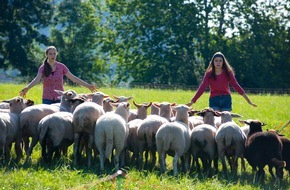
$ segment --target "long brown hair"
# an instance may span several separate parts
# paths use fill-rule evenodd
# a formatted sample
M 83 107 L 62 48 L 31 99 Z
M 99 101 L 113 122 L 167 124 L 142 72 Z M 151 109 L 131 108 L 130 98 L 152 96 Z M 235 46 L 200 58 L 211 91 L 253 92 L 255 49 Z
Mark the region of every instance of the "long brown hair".
M 48 46 L 45 51 L 46 58 L 45 58 L 43 62 L 44 66 L 43 74 L 46 78 L 47 77 L 51 74 L 52 70 L 52 69 L 48 62 L 48 58 L 47 55 L 49 50 L 51 49 L 55 49 L 57 52 L 57 49 L 53 46 Z
M 211 72 L 211 73 L 210 77 L 214 78 L 215 81 L 216 77 L 214 62 L 214 59 L 218 57 L 221 57 L 223 61 L 222 69 L 225 70 L 226 74 L 228 77 L 229 79 L 229 75 L 230 71 L 234 76 L 234 71 L 233 69 L 225 57 L 221 52 L 216 52 L 211 59 L 211 60 L 206 71 L 207 72 Z

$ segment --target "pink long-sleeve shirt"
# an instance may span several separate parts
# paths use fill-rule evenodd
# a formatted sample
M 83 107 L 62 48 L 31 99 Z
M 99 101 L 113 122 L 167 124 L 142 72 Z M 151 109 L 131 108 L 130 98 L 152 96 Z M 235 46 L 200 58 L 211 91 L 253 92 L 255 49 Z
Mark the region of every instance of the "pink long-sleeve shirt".
M 60 95 L 54 91 L 55 89 L 64 91 L 63 84 L 63 77 L 69 70 L 65 65 L 59 62 L 56 62 L 56 68 L 54 72 L 47 77 L 45 77 L 44 74 L 42 79 L 43 81 L 43 91 L 42 98 L 45 99 L 54 100 L 58 100 Z M 44 64 L 43 64 L 39 67 L 38 72 L 39 73 L 43 73 L 44 69 Z
M 203 94 L 207 87 L 209 86 L 210 90 L 210 97 L 213 97 L 223 95 L 230 95 L 230 93 L 231 93 L 229 84 L 241 95 L 245 93 L 245 92 L 241 86 L 240 86 L 232 72 L 229 72 L 229 78 L 227 75 L 225 71 L 223 70 L 221 74 L 217 75 L 215 80 L 213 77 L 209 77 L 211 76 L 211 71 L 206 73 L 204 76 L 203 80 L 198 89 L 195 95 L 192 99 L 192 102 L 195 103 L 199 97 Z

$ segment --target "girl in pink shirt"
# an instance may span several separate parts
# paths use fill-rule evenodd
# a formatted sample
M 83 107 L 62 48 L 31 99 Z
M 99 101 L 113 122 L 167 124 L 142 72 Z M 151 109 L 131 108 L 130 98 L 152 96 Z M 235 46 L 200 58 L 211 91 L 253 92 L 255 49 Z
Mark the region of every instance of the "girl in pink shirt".
M 232 68 L 228 62 L 225 57 L 221 52 L 216 52 L 213 56 L 207 69 L 202 82 L 199 87 L 195 95 L 187 105 L 190 106 L 197 101 L 197 100 L 204 92 L 209 85 L 210 90 L 209 105 L 212 109 L 219 111 L 232 111 L 232 102 L 230 89 L 229 85 L 231 85 L 239 94 L 243 96 L 250 105 L 256 107 L 256 104 L 252 103 L 243 89 L 239 84 L 234 76 L 234 72 Z
M 57 61 L 56 62 L 57 53 L 58 55 L 57 49 L 53 46 L 48 46 L 45 51 L 46 57 L 43 62 L 43 64 L 39 67 L 37 76 L 25 87 L 20 91 L 20 96 L 25 96 L 29 89 L 38 84 L 41 80 L 42 78 L 43 84 L 43 85 L 42 103 L 47 104 L 57 103 L 60 102 L 59 96 L 60 95 L 53 90 L 59 90 L 64 91 L 63 84 L 63 77 L 65 76 L 71 80 L 72 81 L 78 84 L 86 87 L 93 92 L 97 90 L 97 88 L 93 85 L 91 85 L 87 83 L 79 78 L 73 75 L 65 65 Z

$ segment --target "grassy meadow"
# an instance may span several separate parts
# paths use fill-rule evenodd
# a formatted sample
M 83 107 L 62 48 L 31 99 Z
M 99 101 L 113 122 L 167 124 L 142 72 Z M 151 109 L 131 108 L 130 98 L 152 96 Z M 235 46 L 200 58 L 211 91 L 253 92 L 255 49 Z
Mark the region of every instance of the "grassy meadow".
M 168 173 L 161 175 L 159 172 L 159 164 L 157 163 L 156 168 L 151 171 L 147 170 L 139 171 L 133 166 L 126 167 L 127 174 L 125 178 L 118 180 L 104 180 L 109 175 L 113 173 L 113 168 L 108 168 L 105 173 L 100 173 L 98 169 L 100 165 L 98 159 L 93 161 L 92 167 L 88 168 L 85 164 L 75 167 L 72 166 L 72 146 L 68 158 L 64 157 L 50 165 L 43 163 L 40 156 L 41 154 L 40 146 L 37 145 L 32 155 L 32 162 L 28 165 L 24 165 L 24 158 L 18 165 L 12 162 L 7 165 L 0 165 L 0 189 L 103 189 L 165 189 L 169 190 L 174 189 L 241 189 L 245 190 L 250 189 L 290 189 L 290 176 L 286 171 L 283 180 L 279 182 L 272 179 L 266 167 L 266 176 L 264 184 L 253 183 L 254 176 L 252 174 L 251 168 L 247 162 L 247 170 L 245 173 L 239 171 L 238 176 L 231 176 L 226 180 L 221 173 L 209 178 L 201 173 L 180 174 L 177 178 L 172 176 L 172 159 L 169 155 L 167 158 L 167 165 Z M 278 130 L 289 121 L 290 105 L 290 95 L 253 94 L 249 94 L 250 99 L 259 106 L 255 108 L 246 103 L 243 97 L 233 92 L 232 96 L 233 100 L 233 112 L 242 115 L 242 119 L 258 119 L 267 124 L 263 129 L 274 129 Z M 124 96 L 132 96 L 135 103 L 150 102 L 175 102 L 179 104 L 183 104 L 189 102 L 194 93 L 193 91 L 175 90 L 130 89 L 120 88 L 101 88 L 99 90 L 109 95 Z M 19 91 L 27 84 L 0 84 L 0 100 L 9 99 L 19 95 Z M 37 85 L 28 92 L 26 98 L 34 100 L 36 104 L 41 102 L 42 85 Z M 196 111 L 208 107 L 208 100 L 209 94 L 205 92 L 193 107 Z M 90 91 L 84 87 L 74 86 L 65 86 L 65 90 L 72 89 L 79 93 L 86 93 Z M 290 138 L 290 125 L 281 131 L 286 137 Z M 135 108 L 131 103 L 131 108 Z M 221 171 L 221 164 L 219 164 L 220 169 Z M 15 156 L 12 151 L 13 158 Z

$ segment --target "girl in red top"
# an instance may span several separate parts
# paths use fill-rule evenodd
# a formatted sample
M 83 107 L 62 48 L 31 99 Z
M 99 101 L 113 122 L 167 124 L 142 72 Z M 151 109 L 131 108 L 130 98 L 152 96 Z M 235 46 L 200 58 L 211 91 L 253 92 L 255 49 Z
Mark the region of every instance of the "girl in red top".
M 48 46 L 45 51 L 46 57 L 43 62 L 43 64 L 39 67 L 37 76 L 25 87 L 20 91 L 20 96 L 25 96 L 29 89 L 36 85 L 37 84 L 41 81 L 42 78 L 43 82 L 43 86 L 42 103 L 47 104 L 58 103 L 60 102 L 59 95 L 59 94 L 54 91 L 55 89 L 59 90 L 64 91 L 63 82 L 63 76 L 65 76 L 71 80 L 72 81 L 78 84 L 86 87 L 93 92 L 97 90 L 97 88 L 93 85 L 91 85 L 87 83 L 79 78 L 73 75 L 65 65 L 55 60 L 57 56 L 58 52 L 54 46 Z
M 221 52 L 216 52 L 213 56 L 207 69 L 202 82 L 199 87 L 195 95 L 187 105 L 190 106 L 197 101 L 197 100 L 204 92 L 209 85 L 210 90 L 209 107 L 215 110 L 220 111 L 232 111 L 232 102 L 230 89 L 229 84 L 241 95 L 244 97 L 249 104 L 255 107 L 258 105 L 252 103 L 243 89 L 239 84 L 234 76 L 234 72 L 232 68 L 228 62 L 225 57 Z

